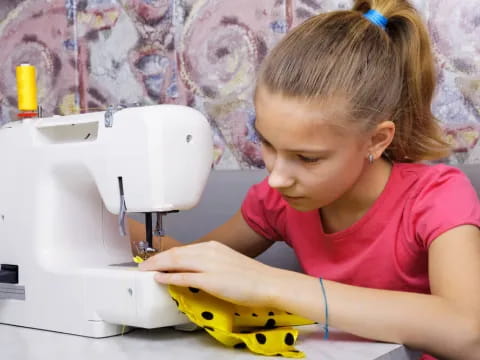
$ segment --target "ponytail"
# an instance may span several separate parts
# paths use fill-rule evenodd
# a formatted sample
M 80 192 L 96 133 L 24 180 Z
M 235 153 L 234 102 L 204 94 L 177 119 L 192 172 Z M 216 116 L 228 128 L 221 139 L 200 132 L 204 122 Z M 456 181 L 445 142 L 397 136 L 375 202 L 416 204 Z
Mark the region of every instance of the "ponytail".
M 431 110 L 431 105 L 436 83 L 433 57 L 428 33 L 418 13 L 406 0 L 356 0 L 353 10 L 364 12 L 372 8 L 383 14 L 388 20 L 386 31 L 396 49 L 402 68 L 403 82 L 399 102 L 393 110 L 391 118 L 396 126 L 396 133 L 392 143 L 387 150 L 387 155 L 391 158 L 398 161 L 409 161 L 438 159 L 449 155 L 450 147 L 443 138 L 441 129 Z
M 358 122 L 366 129 L 374 128 L 380 121 L 391 119 L 395 124 L 395 136 L 385 155 L 395 162 L 407 162 L 438 159 L 449 155 L 450 147 L 443 138 L 441 127 L 430 110 L 435 86 L 435 71 L 428 34 L 418 13 L 406 0 L 356 0 L 352 11 L 337 11 L 318 15 L 309 19 L 289 33 L 268 55 L 261 67 L 258 84 L 273 92 L 279 92 L 287 96 L 322 100 L 342 96 L 348 100 L 351 110 L 350 120 Z M 369 20 L 365 15 L 370 10 L 375 10 L 386 18 L 386 25 Z

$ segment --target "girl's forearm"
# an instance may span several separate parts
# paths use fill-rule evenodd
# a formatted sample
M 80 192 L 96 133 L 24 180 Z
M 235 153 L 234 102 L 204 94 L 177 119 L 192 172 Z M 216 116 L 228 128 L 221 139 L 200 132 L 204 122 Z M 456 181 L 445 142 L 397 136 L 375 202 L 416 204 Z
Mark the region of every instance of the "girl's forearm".
M 478 314 L 466 309 L 461 309 L 452 302 L 437 296 L 404 292 L 363 288 L 324 280 L 329 313 L 329 326 L 363 337 L 381 341 L 400 343 L 422 350 L 437 356 L 455 359 L 478 359 L 480 355 L 480 329 L 478 325 Z M 325 319 L 325 305 L 319 279 L 306 275 L 285 270 L 280 270 L 278 280 L 271 284 L 269 301 L 272 306 L 324 323 Z

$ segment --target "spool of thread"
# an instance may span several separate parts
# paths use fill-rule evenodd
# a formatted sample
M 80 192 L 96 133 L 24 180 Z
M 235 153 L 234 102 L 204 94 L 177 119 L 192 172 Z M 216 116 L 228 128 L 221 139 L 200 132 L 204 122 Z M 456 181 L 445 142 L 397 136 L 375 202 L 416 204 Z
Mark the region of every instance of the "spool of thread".
M 18 96 L 18 108 L 20 112 L 37 112 L 38 107 L 37 98 L 36 75 L 35 67 L 29 64 L 22 64 L 16 67 L 17 92 Z

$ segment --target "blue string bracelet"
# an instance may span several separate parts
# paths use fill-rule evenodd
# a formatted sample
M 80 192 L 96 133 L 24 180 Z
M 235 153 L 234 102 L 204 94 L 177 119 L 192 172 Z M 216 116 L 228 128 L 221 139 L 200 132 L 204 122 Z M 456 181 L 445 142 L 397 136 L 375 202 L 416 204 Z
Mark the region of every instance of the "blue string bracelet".
M 373 9 L 371 9 L 362 15 L 372 23 L 380 27 L 385 30 L 388 22 L 388 19 L 382 14 L 378 11 Z
M 329 335 L 328 320 L 329 315 L 328 310 L 328 305 L 325 287 L 324 288 L 323 278 L 320 277 L 319 279 L 321 286 L 324 300 L 325 308 L 325 323 L 323 329 L 324 327 L 324 339 L 328 339 Z

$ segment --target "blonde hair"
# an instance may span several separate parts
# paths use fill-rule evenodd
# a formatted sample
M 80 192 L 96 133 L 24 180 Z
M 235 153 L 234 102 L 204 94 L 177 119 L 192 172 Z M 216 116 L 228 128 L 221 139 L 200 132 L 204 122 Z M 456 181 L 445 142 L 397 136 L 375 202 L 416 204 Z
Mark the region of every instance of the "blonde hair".
M 271 92 L 293 97 L 324 101 L 333 98 L 342 97 L 348 101 L 351 120 L 362 121 L 366 129 L 371 129 L 384 120 L 391 120 L 395 123 L 396 131 L 393 141 L 384 153 L 393 161 L 406 162 L 443 158 L 449 154 L 450 148 L 443 138 L 442 130 L 431 111 L 431 104 L 435 86 L 435 71 L 428 33 L 417 11 L 406 0 L 357 0 L 351 11 L 337 11 L 314 16 L 288 33 L 266 58 L 261 67 L 257 84 Z M 389 20 L 385 29 L 372 23 L 362 15 L 371 9 L 375 9 Z

